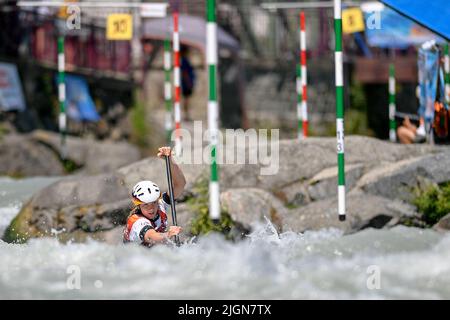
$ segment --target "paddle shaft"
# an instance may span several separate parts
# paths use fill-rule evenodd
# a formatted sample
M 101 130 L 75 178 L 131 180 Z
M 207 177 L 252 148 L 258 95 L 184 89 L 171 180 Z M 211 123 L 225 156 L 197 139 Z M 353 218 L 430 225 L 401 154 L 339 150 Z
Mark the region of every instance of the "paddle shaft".
M 173 184 L 170 167 L 170 156 L 166 156 L 165 161 L 166 159 L 166 170 L 168 182 L 169 193 L 170 197 L 170 201 L 172 217 L 172 221 L 174 226 L 177 226 L 175 201 L 173 190 Z M 180 244 L 179 238 L 176 234 L 175 239 L 176 245 L 179 246 Z

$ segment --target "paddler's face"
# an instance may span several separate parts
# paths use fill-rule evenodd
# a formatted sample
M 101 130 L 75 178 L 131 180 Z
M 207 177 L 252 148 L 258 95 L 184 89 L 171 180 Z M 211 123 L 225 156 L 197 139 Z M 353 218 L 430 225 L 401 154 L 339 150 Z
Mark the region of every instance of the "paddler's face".
M 142 214 L 148 218 L 152 219 L 156 216 L 158 209 L 158 201 L 155 201 L 155 202 L 143 204 L 140 205 L 140 207 Z

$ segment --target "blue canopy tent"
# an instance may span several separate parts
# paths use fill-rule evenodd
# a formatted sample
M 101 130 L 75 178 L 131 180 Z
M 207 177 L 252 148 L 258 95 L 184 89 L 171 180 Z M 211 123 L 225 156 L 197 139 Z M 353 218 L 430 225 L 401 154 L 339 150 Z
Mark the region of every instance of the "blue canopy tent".
M 450 15 L 450 9 L 449 0 L 431 0 L 425 1 L 413 0 L 378 0 L 401 14 L 426 28 L 448 41 L 450 41 L 450 25 L 449 21 Z M 419 51 L 419 82 L 421 90 L 420 107 L 419 113 L 426 118 L 425 120 L 429 127 L 434 118 L 434 105 L 436 98 L 436 88 L 438 81 L 440 84 L 440 90 L 441 98 L 443 95 L 443 77 L 439 77 L 439 53 L 426 45 L 421 47 Z
M 382 3 L 428 29 L 450 42 L 450 25 L 449 21 L 450 13 L 450 7 L 449 0 L 431 0 L 427 1 L 419 0 L 378 0 Z
M 399 49 L 405 49 L 411 46 L 418 46 L 433 39 L 437 43 L 442 43 L 446 42 L 443 38 L 426 28 L 416 23 L 412 20 L 400 14 L 396 11 L 379 3 L 375 3 L 381 6 L 373 6 L 365 5 L 361 6 L 363 12 L 367 21 L 372 18 L 375 12 L 378 14 L 379 23 L 379 27 L 368 27 L 365 31 L 366 38 L 369 45 L 373 47 Z

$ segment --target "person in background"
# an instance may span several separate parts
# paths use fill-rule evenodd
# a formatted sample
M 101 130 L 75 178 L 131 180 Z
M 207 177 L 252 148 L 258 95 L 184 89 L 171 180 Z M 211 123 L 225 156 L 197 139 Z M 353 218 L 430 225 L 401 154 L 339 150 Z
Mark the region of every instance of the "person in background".
M 180 63 L 181 81 L 181 87 L 182 93 L 184 100 L 183 106 L 184 112 L 183 111 L 185 121 L 190 121 L 191 119 L 189 113 L 189 108 L 190 98 L 194 91 L 196 79 L 195 71 L 188 57 L 189 53 L 189 49 L 187 45 L 182 45 L 180 49 L 180 55 L 181 59 Z
M 423 121 L 423 118 L 420 118 L 420 124 L 419 128 L 412 124 L 409 117 L 405 117 L 402 123 L 402 125 L 397 128 L 397 135 L 400 143 L 406 144 L 419 143 L 425 142 L 426 138 Z

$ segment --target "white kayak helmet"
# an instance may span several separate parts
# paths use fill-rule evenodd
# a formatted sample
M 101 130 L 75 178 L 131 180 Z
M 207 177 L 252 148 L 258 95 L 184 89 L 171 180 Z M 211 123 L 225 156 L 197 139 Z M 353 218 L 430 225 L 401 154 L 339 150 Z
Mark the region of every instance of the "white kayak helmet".
M 140 181 L 133 187 L 132 191 L 133 203 L 136 205 L 154 202 L 158 200 L 160 196 L 160 189 L 158 185 L 151 181 L 145 180 L 147 181 Z

